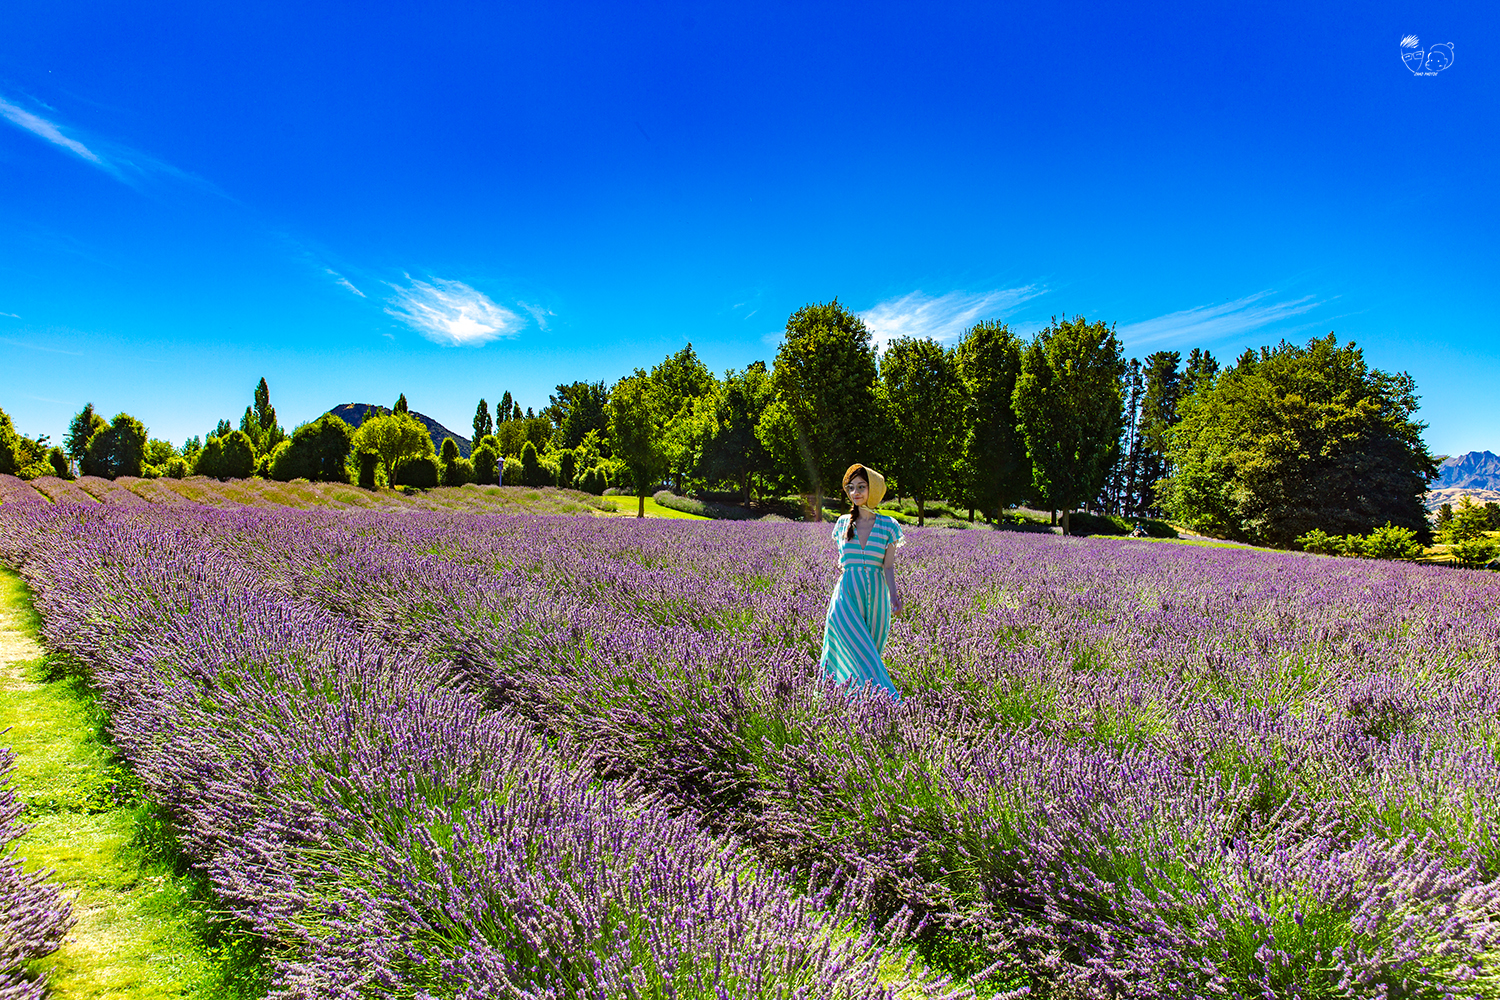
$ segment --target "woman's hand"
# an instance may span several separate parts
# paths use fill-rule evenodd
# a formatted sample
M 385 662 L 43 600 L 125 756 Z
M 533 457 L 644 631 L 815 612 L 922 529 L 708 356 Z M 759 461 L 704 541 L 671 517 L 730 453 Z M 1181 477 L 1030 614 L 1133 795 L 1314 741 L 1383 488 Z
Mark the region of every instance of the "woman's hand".
M 891 600 L 893 617 L 900 617 L 904 608 L 904 604 L 900 597 L 893 593 Z

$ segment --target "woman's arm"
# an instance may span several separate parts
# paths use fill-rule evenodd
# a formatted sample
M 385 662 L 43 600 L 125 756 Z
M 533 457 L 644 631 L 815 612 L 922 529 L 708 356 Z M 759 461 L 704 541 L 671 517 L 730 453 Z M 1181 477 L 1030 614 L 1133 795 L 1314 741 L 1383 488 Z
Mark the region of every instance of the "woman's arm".
M 890 544 L 886 547 L 883 559 L 883 570 L 885 574 L 891 599 L 893 615 L 901 615 L 903 608 L 903 603 L 897 591 L 895 579 L 896 544 Z

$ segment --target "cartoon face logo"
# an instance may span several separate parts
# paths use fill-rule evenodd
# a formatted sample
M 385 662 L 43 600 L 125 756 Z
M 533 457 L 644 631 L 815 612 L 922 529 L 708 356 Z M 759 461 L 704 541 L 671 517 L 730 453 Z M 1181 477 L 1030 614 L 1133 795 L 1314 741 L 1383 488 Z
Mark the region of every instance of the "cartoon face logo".
M 1400 55 L 1404 65 L 1416 76 L 1434 76 L 1454 63 L 1453 43 L 1440 43 L 1432 45 L 1425 52 L 1420 46 L 1420 39 L 1414 35 L 1408 35 L 1402 38 Z

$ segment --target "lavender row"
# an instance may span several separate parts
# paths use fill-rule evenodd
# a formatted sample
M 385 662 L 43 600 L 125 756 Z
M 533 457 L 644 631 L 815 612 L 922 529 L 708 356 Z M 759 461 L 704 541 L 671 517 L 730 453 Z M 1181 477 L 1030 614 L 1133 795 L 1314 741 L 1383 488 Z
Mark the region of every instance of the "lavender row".
M 904 920 L 873 925 L 835 874 L 797 879 L 765 865 L 747 849 L 566 761 L 580 757 L 577 747 L 547 745 L 514 713 L 490 711 L 444 669 L 382 641 L 358 623 L 288 593 L 285 586 L 249 570 L 236 555 L 246 538 L 214 529 L 214 517 L 119 516 L 74 507 L 0 519 L 0 548 L 34 583 L 48 645 L 88 663 L 110 713 L 115 743 L 151 792 L 175 812 L 185 852 L 207 871 L 226 910 L 272 943 L 278 997 L 434 996 L 455 997 L 787 997 L 931 995 L 944 988 L 911 973 L 885 943 L 904 936 Z
M 518 532 L 490 522 L 407 522 L 313 527 L 318 543 L 257 547 L 280 561 L 263 569 L 438 656 L 509 704 L 589 745 L 601 772 L 641 779 L 788 864 L 828 861 L 880 871 L 894 900 L 929 908 L 986 945 L 974 963 L 1007 956 L 1098 988 L 1158 981 L 1163 989 L 1363 990 L 1425 982 L 1435 993 L 1492 973 L 1497 776 L 1494 735 L 1496 640 L 1493 587 L 1423 570 L 1329 574 L 1326 560 L 1011 538 L 911 548 L 911 616 L 891 647 L 911 686 L 903 706 L 832 699 L 808 664 L 826 575 L 817 542 L 789 527 L 771 539 L 737 526 L 661 527 L 626 544 L 592 526 L 530 521 Z M 331 551 L 340 556 L 315 572 L 293 554 Z
M 193 552 L 178 572 L 117 579 L 139 610 L 178 603 L 181 583 L 212 558 L 233 571 L 231 585 L 344 615 L 444 684 L 458 677 L 503 718 L 517 713 L 563 739 L 604 775 L 627 779 L 746 841 L 784 871 L 821 864 L 875 878 L 871 912 L 914 906 L 947 925 L 946 957 L 960 967 L 999 963 L 1001 977 L 1073 982 L 1090 991 L 1169 996 L 1188 988 L 1242 995 L 1449 995 L 1494 982 L 1495 751 L 1496 590 L 1487 581 L 1405 567 L 1344 567 L 1307 557 L 1044 538 L 914 533 L 903 575 L 911 608 L 888 650 L 909 694 L 898 707 L 876 697 L 848 703 L 815 675 L 816 626 L 831 577 L 821 539 L 797 525 L 607 525 L 546 519 L 243 515 L 112 516 L 103 532 L 70 522 L 51 563 L 91 579 L 148 561 L 152 548 Z
M 49 872 L 43 871 L 25 872 L 23 858 L 16 855 L 14 843 L 27 829 L 19 822 L 24 807 L 8 781 L 15 762 L 13 751 L 0 746 L 0 997 L 4 1000 L 39 1000 L 45 993 L 46 978 L 27 975 L 26 962 L 49 955 L 60 946 L 73 921 L 71 903 L 65 898 L 57 885 L 48 881 Z

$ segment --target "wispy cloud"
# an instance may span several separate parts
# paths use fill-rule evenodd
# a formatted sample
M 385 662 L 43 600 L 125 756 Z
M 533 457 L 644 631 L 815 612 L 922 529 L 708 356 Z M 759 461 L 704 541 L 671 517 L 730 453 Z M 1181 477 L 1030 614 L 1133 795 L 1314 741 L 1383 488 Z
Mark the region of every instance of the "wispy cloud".
M 1116 331 L 1121 340 L 1135 346 L 1170 341 L 1206 344 L 1244 334 L 1308 312 L 1322 304 L 1311 295 L 1284 301 L 1268 301 L 1275 293 L 1269 289 L 1224 304 L 1195 307 L 1139 322 L 1119 326 Z
M 19 320 L 22 318 L 17 314 L 5 312 L 0 312 L 0 316 L 2 316 Z
M 112 166 L 82 143 L 65 135 L 57 125 L 0 98 L 0 116 L 8 120 L 17 126 L 69 151 L 89 162 L 104 169 L 113 171 Z
M 500 337 L 515 336 L 522 321 L 515 313 L 497 304 L 482 293 L 461 282 L 434 278 L 429 282 L 408 277 L 410 287 L 391 286 L 395 292 L 386 308 L 387 312 L 434 342 L 451 345 L 479 345 Z
M 549 329 L 548 317 L 556 316 L 554 312 L 542 306 L 521 301 L 516 303 L 530 314 L 540 330 L 544 332 Z
M 83 352 L 74 351 L 50 347 L 0 337 L 0 343 L 15 347 L 39 351 L 80 357 L 84 356 Z
M 860 315 L 872 333 L 877 349 L 883 350 L 890 341 L 900 337 L 929 337 L 940 342 L 956 340 L 978 320 L 1000 318 L 1023 303 L 1044 294 L 1046 290 L 1035 285 L 976 293 L 955 291 L 937 297 L 916 291 L 880 303 Z
M 31 399 L 37 401 L 65 406 L 70 404 L 66 401 L 52 398 L 33 395 L 24 395 L 23 398 Z
M 341 274 L 331 268 L 324 268 L 325 272 L 335 280 L 335 283 L 362 298 L 367 298 L 366 294 L 356 287 L 346 278 Z

